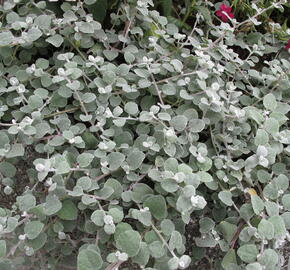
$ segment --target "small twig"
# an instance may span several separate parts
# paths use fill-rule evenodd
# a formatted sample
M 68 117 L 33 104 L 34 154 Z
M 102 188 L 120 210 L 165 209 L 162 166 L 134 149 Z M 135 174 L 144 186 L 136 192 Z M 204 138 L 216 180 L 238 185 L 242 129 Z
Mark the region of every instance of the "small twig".
M 161 92 L 158 87 L 155 79 L 154 76 L 150 70 L 149 64 L 148 66 L 147 64 L 147 68 L 150 73 L 150 76 L 152 80 L 154 86 L 159 98 L 161 104 L 164 105 L 164 102 L 162 98 Z
M 152 224 L 151 225 L 153 229 L 160 239 L 164 244 L 167 248 L 171 254 L 172 256 L 176 258 L 177 257 L 172 249 L 171 250 L 168 244 L 163 237 L 159 231 L 155 226 L 156 225 Z
M 106 177 L 110 175 L 112 173 L 107 173 L 105 174 L 104 174 L 95 178 L 95 182 L 96 180 L 97 182 Z
M 62 111 L 57 112 L 47 115 L 44 116 L 44 118 L 48 118 L 56 116 L 62 114 L 66 113 L 73 112 L 79 109 L 79 107 L 76 107 L 72 108 Z
M 216 143 L 214 135 L 212 129 L 211 125 L 210 127 L 210 131 L 212 144 L 216 153 L 217 156 L 219 156 L 219 153 L 216 147 Z
M 187 73 L 183 73 L 176 75 L 163 79 L 162 79 L 158 81 L 156 81 L 156 84 L 161 84 L 159 83 L 168 82 L 166 81 L 177 79 L 181 77 L 190 76 L 195 74 L 199 71 L 203 71 L 207 69 L 202 69 L 200 70 L 199 70 Z
M 20 246 L 21 242 L 23 242 L 23 240 L 19 240 L 18 243 L 11 248 L 6 257 L 7 258 L 8 258 L 13 255 L 14 255 L 14 254 L 19 246 Z
M 230 246 L 233 250 L 234 249 L 236 242 L 239 237 L 241 231 L 242 231 L 244 224 L 245 226 L 245 221 L 242 220 L 233 236 L 231 241 L 230 242 Z
M 0 126 L 8 126 L 6 127 L 15 126 L 18 124 L 14 123 L 16 124 L 10 123 L 4 123 L 0 122 Z

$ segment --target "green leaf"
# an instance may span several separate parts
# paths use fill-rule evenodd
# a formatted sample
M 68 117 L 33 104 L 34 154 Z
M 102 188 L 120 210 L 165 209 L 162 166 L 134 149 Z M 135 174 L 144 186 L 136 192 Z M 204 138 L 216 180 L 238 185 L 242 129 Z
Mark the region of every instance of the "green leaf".
M 188 120 L 184 115 L 179 115 L 174 117 L 173 117 L 170 122 L 170 123 L 174 129 L 176 129 L 178 131 L 182 131 L 186 128 Z
M 107 160 L 109 164 L 109 169 L 114 171 L 115 170 L 119 168 L 121 166 L 125 159 L 125 155 L 119 152 L 114 152 L 110 153 L 107 157 Z
M 271 268 L 275 269 L 275 267 L 277 264 L 279 260 L 278 254 L 272 249 L 266 249 L 261 255 L 258 260 L 262 265 L 266 266 L 266 268 L 273 269 Z
M 140 248 L 138 254 L 132 258 L 133 263 L 136 263 L 140 265 L 146 265 L 148 263 L 150 256 L 148 247 L 146 243 L 142 242 L 141 243 Z
M 283 218 L 285 226 L 285 227 L 288 231 L 290 228 L 290 212 L 286 212 L 282 214 L 281 217 Z
M 110 61 L 114 60 L 118 55 L 118 51 L 114 50 L 104 50 L 103 53 L 106 58 Z
M 88 22 L 81 22 L 79 26 L 79 30 L 84 33 L 89 34 L 93 34 L 94 32 L 94 28 L 92 24 Z
M 226 270 L 229 264 L 237 264 L 236 255 L 235 250 L 233 249 L 229 249 L 225 256 L 224 257 L 221 264 L 222 264 L 222 267 Z
M 278 191 L 278 187 L 276 183 L 270 182 L 272 183 L 267 184 L 263 190 L 263 193 L 264 197 L 274 200 L 278 198 L 279 194 Z
M 111 235 L 115 233 L 115 224 L 105 224 L 104 229 L 105 233 L 109 235 Z
M 262 219 L 259 224 L 258 227 L 258 232 L 263 239 L 266 239 L 271 240 L 274 236 L 274 227 L 271 222 L 268 221 L 264 219 Z
M 97 138 L 91 133 L 87 131 L 83 133 L 82 136 L 81 136 L 84 141 L 86 145 L 86 148 L 89 149 L 95 149 L 97 148 L 98 142 Z
M 36 238 L 41 232 L 44 227 L 44 224 L 39 221 L 33 221 L 26 223 L 24 227 L 24 231 L 28 238 L 29 239 L 31 240 Z
M 275 96 L 271 93 L 270 93 L 265 96 L 264 96 L 263 100 L 263 104 L 266 109 L 273 111 L 275 110 L 277 106 L 277 102 Z
M 167 265 L 168 263 L 169 270 L 175 270 L 179 268 L 179 261 L 178 257 L 173 257 L 168 261 Z
M 169 247 L 171 250 L 178 249 L 182 248 L 183 245 L 182 236 L 178 231 L 173 231 L 170 238 L 169 243 Z
M 16 167 L 12 164 L 8 162 L 0 162 L 0 173 L 7 177 L 14 177 L 16 173 Z
M 49 29 L 51 24 L 51 16 L 47 15 L 41 15 L 37 17 L 34 21 L 35 24 L 41 29 Z
M 44 213 L 49 216 L 56 214 L 62 207 L 62 204 L 59 199 L 55 196 L 49 196 L 51 197 L 47 197 L 46 203 L 44 205 Z
M 123 189 L 123 188 L 120 182 L 115 179 L 111 178 L 109 178 L 104 185 L 104 187 L 108 187 L 113 189 L 113 193 L 111 194 L 109 198 L 110 200 L 113 199 L 119 199 L 122 193 Z
M 274 227 L 274 236 L 275 238 L 284 237 L 286 234 L 286 230 L 284 221 L 282 217 L 280 216 L 273 216 L 268 219 L 268 220 Z
M 145 158 L 145 154 L 139 150 L 138 149 L 134 149 L 128 156 L 127 158 L 127 162 L 130 168 L 130 170 L 135 170 L 139 168 L 143 162 Z
M 124 214 L 123 211 L 119 210 L 121 209 L 115 208 L 110 208 L 108 212 L 108 213 L 111 217 L 112 215 L 113 221 L 116 225 L 116 223 L 120 223 L 123 219 L 124 218 Z
M 166 251 L 166 250 L 162 242 L 158 241 L 154 241 L 150 243 L 148 247 L 151 255 L 154 258 L 160 258 L 165 255 Z
M 170 171 L 176 173 L 178 172 L 178 161 L 174 158 L 168 158 L 164 163 L 164 168 L 166 171 Z
M 19 196 L 18 196 L 16 200 L 18 204 L 19 208 L 20 211 L 25 212 L 23 211 L 28 211 L 36 205 L 36 200 L 34 196 L 30 194 L 25 194 L 27 195 Z
M 282 199 L 282 203 L 284 207 L 286 210 L 290 210 L 290 194 L 287 194 L 283 195 Z
M 2 258 L 6 256 L 6 241 L 4 240 L 0 240 L 0 258 Z
M 234 235 L 237 230 L 237 225 L 230 223 L 226 221 L 222 221 L 217 227 L 222 233 L 224 237 L 225 241 L 226 240 L 229 244 L 233 238 Z
M 83 167 L 88 167 L 93 160 L 94 159 L 94 155 L 90 153 L 84 153 L 80 154 L 77 158 L 77 162 L 78 162 L 80 167 L 85 168 Z
M 260 213 L 264 208 L 264 203 L 262 199 L 258 196 L 256 195 L 252 195 L 251 198 L 251 203 L 255 214 L 257 215 L 261 214 Z
M 68 161 L 64 159 L 62 160 L 61 160 L 55 164 L 56 174 L 65 174 L 70 172 L 70 166 L 68 162 L 66 162 Z
M 46 39 L 46 43 L 47 42 L 51 44 L 55 47 L 59 48 L 62 44 L 64 41 L 63 37 L 61 36 L 62 35 L 56 34 L 52 36 L 51 36 Z
M 38 28 L 30 28 L 27 33 L 27 35 L 29 42 L 33 42 L 39 39 L 42 35 L 41 29 L 40 31 Z
M 258 146 L 261 145 L 265 145 L 267 144 L 269 140 L 269 136 L 267 132 L 266 131 L 262 129 L 258 129 L 256 134 L 254 142 L 256 143 L 254 144 Z
M 208 173 L 203 171 L 201 171 L 196 174 L 199 176 L 199 180 L 202 182 L 212 182 L 213 180 L 212 176 Z
M 2 31 L 0 34 L 0 46 L 7 46 L 11 44 L 12 44 L 12 43 L 14 39 L 14 38 L 13 34 L 9 31 Z
M 64 200 L 62 203 L 62 207 L 59 212 L 58 210 L 57 216 L 63 220 L 76 220 L 78 215 L 78 210 L 74 203 L 70 200 Z
M 200 238 L 196 238 L 195 241 L 196 245 L 199 247 L 215 247 L 217 243 L 217 242 L 212 235 L 208 234 L 207 233 L 204 237 Z
M 141 211 L 135 210 L 137 211 L 136 216 L 136 218 L 134 215 L 134 218 L 138 219 L 142 224 L 146 226 L 150 226 L 152 223 L 152 216 L 150 212 L 151 211 Z
M 238 256 L 245 262 L 250 263 L 255 262 L 259 253 L 258 249 L 257 249 L 256 245 L 252 244 L 248 244 L 240 247 L 237 252 Z
M 47 234 L 43 232 L 41 232 L 35 239 L 29 240 L 28 238 L 27 242 L 29 246 L 33 248 L 34 251 L 36 251 L 40 249 L 44 246 L 47 241 Z
M 232 197 L 232 193 L 229 191 L 223 191 L 219 192 L 218 196 L 221 201 L 228 206 L 234 205 L 233 204 Z
M 175 229 L 175 226 L 173 222 L 169 219 L 164 219 L 163 221 L 162 219 L 160 226 L 163 234 L 168 235 L 166 236 L 170 236 Z
M 166 191 L 171 193 L 176 192 L 179 188 L 179 186 L 177 182 L 173 179 L 166 179 L 161 182 L 161 187 Z
M 198 133 L 202 131 L 205 127 L 205 122 L 203 120 L 199 119 L 193 119 L 189 121 L 189 123 L 190 131 L 194 133 Z
M 126 112 L 131 115 L 135 115 L 138 114 L 139 111 L 138 106 L 135 102 L 130 102 L 126 103 L 126 104 L 124 108 L 125 112 Z
M 128 254 L 129 257 L 132 257 L 137 255 L 140 249 L 141 243 L 141 238 L 140 234 L 136 231 L 131 230 L 127 230 L 127 231 L 120 233 L 116 239 L 116 245 L 118 249 Z
M 268 215 L 271 216 L 279 215 L 279 205 L 277 203 L 270 201 L 266 201 L 265 204 L 266 210 Z
M 207 233 L 211 231 L 215 226 L 215 222 L 210 218 L 208 217 L 204 217 L 199 220 L 199 224 L 200 228 L 199 231 L 202 233 Z
M 77 270 L 97 270 L 102 268 L 103 263 L 102 259 L 100 255 L 97 251 L 90 249 L 83 249 L 78 253 L 77 260 Z
M 200 5 L 196 5 L 196 7 L 206 21 L 209 25 L 210 25 L 214 24 L 212 22 L 212 17 L 211 13 L 209 9 L 202 5 L 198 6 Z
M 144 206 L 149 208 L 150 211 L 153 216 L 154 217 L 158 220 L 161 220 L 166 218 L 167 216 L 167 207 L 166 202 L 163 196 L 159 195 L 155 195 L 147 198 L 144 203 Z
M 246 270 L 262 270 L 263 269 L 262 265 L 258 264 L 260 263 L 254 262 L 256 263 L 252 263 L 246 266 Z
M 98 226 L 102 226 L 104 225 L 104 221 L 105 213 L 103 210 L 96 210 L 92 213 L 91 218 L 91 220 Z
M 272 135 L 276 135 L 279 131 L 279 123 L 276 119 L 272 118 L 268 118 L 268 120 L 267 118 L 264 124 L 264 127 L 267 132 Z
M 11 145 L 11 149 L 10 150 L 6 156 L 6 158 L 12 158 L 20 156 L 24 156 L 24 150 L 25 152 L 23 145 L 19 143 L 16 143 Z

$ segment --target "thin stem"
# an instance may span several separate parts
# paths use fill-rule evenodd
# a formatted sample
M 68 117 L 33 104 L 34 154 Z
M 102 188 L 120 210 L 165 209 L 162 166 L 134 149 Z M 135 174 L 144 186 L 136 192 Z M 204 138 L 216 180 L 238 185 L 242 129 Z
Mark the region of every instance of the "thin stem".
M 14 123 L 16 124 L 10 123 L 4 123 L 0 122 L 0 126 L 8 126 L 6 127 L 15 126 L 18 124 Z
M 80 55 L 83 59 L 83 60 L 87 61 L 87 58 L 86 57 L 74 43 L 75 42 L 71 41 L 68 37 L 67 39 L 69 42 L 73 47 Z
M 95 178 L 95 179 L 97 182 L 106 177 L 110 175 L 112 173 L 108 173 L 104 174 Z
M 152 80 L 153 84 L 158 95 L 160 101 L 163 106 L 164 104 L 162 97 L 161 92 L 158 87 L 153 74 L 151 73 L 149 65 L 147 65 L 147 68 L 150 73 L 150 76 Z
M 79 107 L 76 107 L 72 108 L 62 111 L 57 112 L 47 115 L 44 116 L 44 118 L 48 118 L 56 116 L 62 114 L 66 113 L 73 112 L 79 109 Z
M 158 81 L 156 81 L 156 84 L 161 84 L 159 83 L 167 82 L 169 80 L 177 79 L 181 77 L 183 77 L 193 75 L 197 73 L 197 71 L 192 71 L 194 72 L 185 73 L 176 75 L 163 79 L 162 79 Z
M 174 252 L 175 251 L 171 250 L 168 244 L 163 237 L 159 231 L 155 226 L 156 225 L 152 224 L 151 225 L 153 229 L 160 239 L 164 244 L 167 248 L 171 254 L 172 256 L 176 258 L 177 257 Z
M 216 147 L 216 143 L 214 135 L 212 129 L 211 125 L 210 127 L 210 131 L 212 144 L 215 150 L 217 156 L 219 156 L 219 155 L 218 151 Z

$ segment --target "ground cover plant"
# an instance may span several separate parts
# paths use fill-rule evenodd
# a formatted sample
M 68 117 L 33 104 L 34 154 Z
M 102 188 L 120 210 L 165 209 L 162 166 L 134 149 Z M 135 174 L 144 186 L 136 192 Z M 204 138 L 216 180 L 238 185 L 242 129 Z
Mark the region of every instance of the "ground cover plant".
M 27 0 L 2 1 L 0 8 L 0 233 L 0 270 L 74 269 L 81 270 L 111 270 L 124 269 L 171 270 L 179 269 L 270 270 L 290 269 L 289 255 L 290 203 L 289 177 L 290 133 L 288 120 L 290 107 L 289 61 L 290 35 L 288 19 L 290 6 L 286 1 L 186 1 L 182 2 L 145 0 L 115 1 L 92 0 L 55 2 Z

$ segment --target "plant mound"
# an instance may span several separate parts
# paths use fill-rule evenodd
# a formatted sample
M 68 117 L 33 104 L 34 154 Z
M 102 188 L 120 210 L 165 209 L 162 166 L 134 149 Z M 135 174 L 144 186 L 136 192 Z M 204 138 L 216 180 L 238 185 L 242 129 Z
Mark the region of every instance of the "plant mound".
M 152 0 L 132 1 L 112 5 L 110 18 L 100 17 L 103 1 L 90 0 L 52 4 L 46 1 L 10 0 L 1 4 L 0 62 L 0 270 L 74 269 L 82 270 L 144 269 L 149 270 L 203 269 L 199 261 L 207 268 L 216 269 L 278 270 L 287 268 L 287 243 L 290 237 L 290 201 L 289 178 L 290 133 L 288 119 L 290 107 L 289 75 L 290 69 L 287 21 L 282 25 L 264 20 L 271 11 L 279 14 L 290 7 L 283 1 L 264 1 L 264 6 L 252 4 L 248 13 L 237 16 L 238 5 L 249 1 L 234 1 L 231 7 L 228 2 L 193 1 L 182 23 L 170 16 L 162 16 L 154 9 Z M 103 28 L 99 21 L 109 19 L 110 27 Z M 192 26 L 188 27 L 190 12 L 194 13 Z

